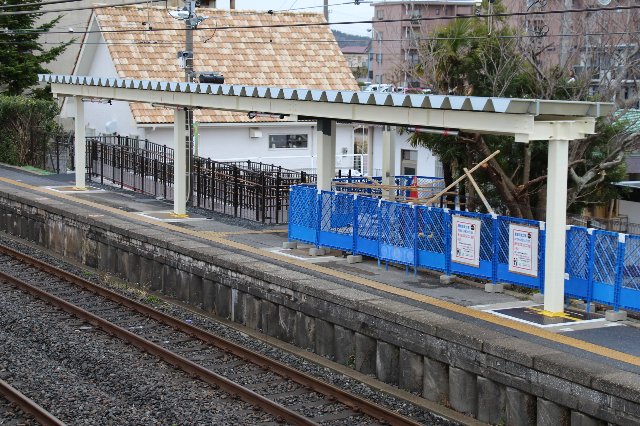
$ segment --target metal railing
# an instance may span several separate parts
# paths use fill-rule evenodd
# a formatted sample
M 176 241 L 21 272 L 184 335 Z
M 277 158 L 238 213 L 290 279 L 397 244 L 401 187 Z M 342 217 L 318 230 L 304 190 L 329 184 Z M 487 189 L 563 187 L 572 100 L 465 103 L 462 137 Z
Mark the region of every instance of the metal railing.
M 288 219 L 289 195 L 289 186 L 316 180 L 314 175 L 285 169 L 264 163 L 247 161 L 220 162 L 195 156 L 193 164 L 193 205 L 198 207 L 263 223 L 286 223 Z M 174 200 L 174 180 L 173 149 L 144 140 L 115 136 L 87 137 L 87 170 L 92 179 L 105 183 L 111 183 L 130 190 L 169 200 Z

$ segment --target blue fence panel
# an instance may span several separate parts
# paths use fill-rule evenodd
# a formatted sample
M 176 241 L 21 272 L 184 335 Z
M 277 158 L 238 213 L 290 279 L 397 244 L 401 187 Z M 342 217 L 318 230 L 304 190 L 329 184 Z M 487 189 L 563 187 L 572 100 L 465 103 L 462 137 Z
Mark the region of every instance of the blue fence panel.
M 379 220 L 380 212 L 378 199 L 367 197 L 359 196 L 355 201 L 356 220 L 353 253 L 371 256 L 377 258 L 379 253 Z
M 315 186 L 297 185 L 290 188 L 290 196 L 288 235 L 290 240 L 295 240 L 315 244 L 317 243 L 317 191 Z
M 495 246 L 497 250 L 496 273 L 496 280 L 500 282 L 509 283 L 536 289 L 541 289 L 543 285 L 544 244 L 544 232 L 538 221 L 499 216 L 497 220 L 497 232 Z M 510 241 L 514 245 L 511 249 L 511 258 L 510 255 Z M 537 232 L 537 244 L 534 240 Z
M 592 296 L 593 256 L 593 246 L 594 238 L 587 228 L 575 226 L 573 226 L 567 231 L 566 240 L 565 279 L 565 294 L 575 297 L 583 299 L 587 302 L 591 302 Z
M 625 244 L 624 259 L 622 266 L 622 276 L 620 294 L 620 306 L 626 309 L 640 310 L 640 236 L 635 236 L 627 235 Z
M 614 232 L 597 230 L 593 230 L 593 237 L 594 243 L 593 282 L 592 299 L 605 304 L 614 305 L 615 299 L 615 291 L 616 273 L 618 258 L 618 246 L 619 234 Z
M 380 250 L 379 259 L 397 263 L 415 265 L 415 232 L 416 228 L 415 219 L 415 210 L 411 205 L 399 203 L 383 201 L 380 206 Z
M 318 237 L 318 245 L 328 247 L 349 251 L 353 249 L 354 196 L 349 194 L 322 191 L 320 195 L 320 227 Z
M 450 231 L 449 230 L 449 215 L 447 210 L 423 206 L 417 208 L 417 266 L 423 267 L 436 270 L 445 271 L 449 254 Z
M 491 215 L 457 211 L 451 211 L 451 223 L 453 223 L 453 216 L 460 216 L 480 220 L 480 235 L 479 262 L 479 266 L 451 261 L 450 272 L 456 274 L 470 276 L 485 279 L 494 279 L 493 265 L 494 243 L 493 245 L 494 238 L 493 219 Z M 451 244 L 453 244 L 453 234 L 455 231 L 452 224 L 450 234 Z

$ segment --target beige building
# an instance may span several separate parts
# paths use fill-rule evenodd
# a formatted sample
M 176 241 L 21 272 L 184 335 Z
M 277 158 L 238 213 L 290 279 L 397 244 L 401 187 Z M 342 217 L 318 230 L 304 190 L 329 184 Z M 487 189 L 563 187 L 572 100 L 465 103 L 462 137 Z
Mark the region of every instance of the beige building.
M 526 12 L 526 15 L 508 17 L 508 24 L 522 34 L 522 47 L 530 49 L 535 60 L 544 70 L 557 65 L 559 70 L 558 77 L 592 77 L 589 96 L 606 87 L 609 92 L 605 96 L 619 102 L 620 106 L 638 107 L 638 82 L 640 78 L 640 33 L 640 9 L 589 11 L 577 13 L 548 13 L 570 9 L 601 8 L 597 0 L 501 0 L 506 12 Z M 473 14 L 477 5 L 475 0 L 418 0 L 412 1 L 382 1 L 374 3 L 374 12 L 371 50 L 370 79 L 375 83 L 391 83 L 397 86 L 416 87 L 421 83 L 411 78 L 411 69 L 419 62 L 418 47 L 439 26 L 448 24 L 452 16 Z M 607 7 L 612 8 L 636 5 L 639 0 L 611 0 Z M 398 22 L 385 22 L 388 20 L 403 20 Z
M 371 61 L 370 78 L 373 83 L 389 83 L 397 86 L 412 87 L 419 87 L 419 83 L 411 78 L 405 70 L 418 63 L 418 47 L 422 39 L 436 28 L 450 21 L 444 20 L 419 20 L 423 18 L 451 17 L 461 14 L 472 14 L 477 0 L 425 0 L 423 1 L 387 1 L 374 3 L 374 21 L 372 27 Z M 386 20 L 398 20 L 405 19 L 399 22 L 386 22 Z M 412 18 L 417 20 L 405 21 Z

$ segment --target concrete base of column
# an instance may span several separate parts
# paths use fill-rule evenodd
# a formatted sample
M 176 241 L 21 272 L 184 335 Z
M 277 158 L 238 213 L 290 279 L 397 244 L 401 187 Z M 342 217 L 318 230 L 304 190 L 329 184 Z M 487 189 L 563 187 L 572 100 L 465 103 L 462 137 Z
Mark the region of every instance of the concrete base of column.
M 490 293 L 503 293 L 504 291 L 504 285 L 500 283 L 495 284 L 491 283 L 486 283 L 485 286 L 485 292 Z
M 286 241 L 288 242 L 283 242 L 282 248 L 285 249 L 297 249 L 297 247 L 298 243 L 294 241 Z
M 441 275 L 439 278 L 441 283 L 444 284 L 450 284 L 454 282 L 455 280 L 455 276 L 453 275 Z
M 326 254 L 326 250 L 323 248 L 315 248 L 315 247 L 309 249 L 309 255 L 312 256 L 322 256 Z
M 356 263 L 360 263 L 364 260 L 363 259 L 361 255 L 348 255 L 346 259 L 347 259 L 347 263 L 352 264 Z
M 623 310 L 613 311 L 615 310 L 607 310 L 605 313 L 605 319 L 612 322 L 623 321 L 627 319 L 627 312 Z

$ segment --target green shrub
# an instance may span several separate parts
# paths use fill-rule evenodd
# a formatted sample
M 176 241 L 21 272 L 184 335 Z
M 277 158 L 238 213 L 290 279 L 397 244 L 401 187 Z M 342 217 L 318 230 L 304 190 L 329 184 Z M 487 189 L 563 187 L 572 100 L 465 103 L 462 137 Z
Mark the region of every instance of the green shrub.
M 60 112 L 55 101 L 51 100 L 31 98 L 24 96 L 6 96 L 0 95 L 0 162 L 21 166 L 28 165 L 36 167 L 43 167 L 45 158 L 47 143 L 58 131 L 58 126 L 55 120 L 56 115 Z

